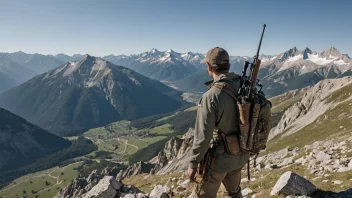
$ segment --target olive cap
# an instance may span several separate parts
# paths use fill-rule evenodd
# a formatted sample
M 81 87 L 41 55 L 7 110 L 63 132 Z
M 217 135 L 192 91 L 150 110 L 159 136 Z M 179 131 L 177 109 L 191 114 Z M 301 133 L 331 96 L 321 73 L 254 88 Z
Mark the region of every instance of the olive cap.
M 222 48 L 218 47 L 216 47 L 211 49 L 210 49 L 207 53 L 205 58 L 202 61 L 202 63 L 209 63 L 210 65 L 211 66 L 217 70 L 228 70 L 230 65 L 229 62 L 229 55 L 227 51 Z

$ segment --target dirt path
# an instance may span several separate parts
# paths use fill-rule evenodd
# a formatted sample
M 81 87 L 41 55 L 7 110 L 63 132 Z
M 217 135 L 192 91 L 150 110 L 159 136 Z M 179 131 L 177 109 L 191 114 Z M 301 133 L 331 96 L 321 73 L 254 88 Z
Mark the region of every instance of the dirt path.
M 117 153 L 121 155 L 119 156 L 118 160 L 122 160 L 127 154 L 128 156 L 128 153 L 135 149 L 138 151 L 139 149 L 139 147 L 133 144 L 128 143 L 129 140 L 126 140 L 124 141 L 119 138 L 117 138 L 118 142 L 122 145 L 124 145 L 124 150 L 120 152 Z M 132 148 L 128 150 L 128 146 L 131 147 L 132 147 Z

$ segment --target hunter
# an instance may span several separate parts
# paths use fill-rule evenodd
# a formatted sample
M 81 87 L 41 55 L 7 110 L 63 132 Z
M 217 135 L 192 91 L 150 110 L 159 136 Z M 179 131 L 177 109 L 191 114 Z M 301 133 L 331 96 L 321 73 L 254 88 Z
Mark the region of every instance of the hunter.
M 208 51 L 205 58 L 202 62 L 206 64 L 209 75 L 213 80 L 205 84 L 210 88 L 202 97 L 198 104 L 197 116 L 196 121 L 194 139 L 192 150 L 192 155 L 188 171 L 188 175 L 192 181 L 196 181 L 197 169 L 199 165 L 206 155 L 210 146 L 214 149 L 212 158 L 210 164 L 211 167 L 207 171 L 201 182 L 197 183 L 195 191 L 198 197 L 202 197 L 211 198 L 216 197 L 221 184 L 226 197 L 242 198 L 240 185 L 241 177 L 241 170 L 246 164 L 249 158 L 249 152 L 240 151 L 234 155 L 226 152 L 223 138 L 218 131 L 222 131 L 225 135 L 238 135 L 239 131 L 239 112 L 236 101 L 228 94 L 215 85 L 220 85 L 225 82 L 228 88 L 237 92 L 240 87 L 240 76 L 234 73 L 229 73 L 230 68 L 229 55 L 223 48 L 215 47 Z

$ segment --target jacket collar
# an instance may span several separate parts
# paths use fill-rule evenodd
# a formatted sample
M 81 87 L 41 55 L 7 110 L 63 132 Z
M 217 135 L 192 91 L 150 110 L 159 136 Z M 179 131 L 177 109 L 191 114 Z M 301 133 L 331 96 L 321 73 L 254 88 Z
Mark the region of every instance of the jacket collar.
M 204 84 L 209 87 L 210 87 L 215 83 L 221 81 L 225 79 L 229 80 L 233 80 L 238 77 L 239 77 L 238 75 L 232 72 L 231 73 L 221 74 L 214 79 L 210 81 L 208 81 Z

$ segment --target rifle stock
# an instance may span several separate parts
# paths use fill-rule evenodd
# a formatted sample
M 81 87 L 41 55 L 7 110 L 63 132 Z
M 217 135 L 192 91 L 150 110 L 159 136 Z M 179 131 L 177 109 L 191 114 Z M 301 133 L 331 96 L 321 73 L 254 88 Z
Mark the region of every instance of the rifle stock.
M 258 58 L 254 64 L 254 67 L 252 73 L 251 85 L 252 87 L 250 88 L 254 89 L 255 88 L 258 75 L 260 67 L 260 61 Z

